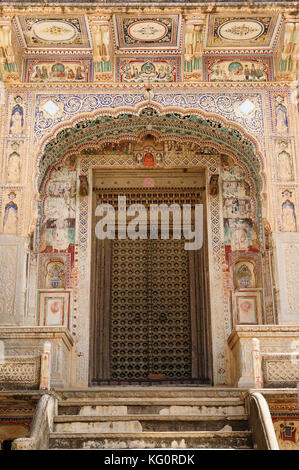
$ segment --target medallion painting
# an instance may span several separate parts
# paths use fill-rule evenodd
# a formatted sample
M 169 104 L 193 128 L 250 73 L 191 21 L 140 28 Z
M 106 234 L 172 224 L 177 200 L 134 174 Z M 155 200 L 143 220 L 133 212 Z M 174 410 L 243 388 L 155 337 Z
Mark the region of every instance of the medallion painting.
M 117 46 L 122 50 L 145 49 L 167 48 L 172 49 L 176 49 L 179 47 L 181 23 L 179 15 L 160 15 L 156 17 L 144 17 L 142 18 L 119 15 L 114 15 L 114 22 L 115 38 Z
M 235 48 L 258 47 L 262 47 L 269 46 L 278 23 L 278 19 L 277 15 L 270 16 L 264 16 L 252 15 L 242 16 L 210 15 L 208 19 L 206 42 L 206 47 L 231 47 Z
M 39 325 L 56 326 L 65 326 L 69 327 L 70 301 L 70 292 L 62 292 L 62 291 L 55 293 L 51 291 L 39 291 L 38 297 L 39 303 Z
M 272 79 L 272 75 L 270 66 L 270 62 L 265 59 L 249 58 L 245 60 L 238 58 L 225 58 L 206 58 L 205 62 L 206 80 L 212 82 L 226 81 L 237 82 L 264 82 Z
M 28 48 L 59 48 L 66 47 L 89 48 L 90 44 L 85 16 L 81 15 L 74 17 L 35 17 L 27 16 L 23 17 L 19 16 L 16 19 L 19 28 L 22 32 L 23 40 Z
M 154 82 L 158 83 L 169 82 L 175 82 L 180 80 L 180 59 L 172 57 L 154 58 L 138 58 L 140 57 L 132 59 L 124 58 L 120 58 L 118 62 L 117 73 L 117 81 L 128 83 L 147 83 Z
M 246 325 L 255 324 L 263 324 L 264 322 L 263 302 L 262 297 L 262 293 L 260 289 L 243 289 L 236 292 L 233 296 L 235 313 L 233 323 Z

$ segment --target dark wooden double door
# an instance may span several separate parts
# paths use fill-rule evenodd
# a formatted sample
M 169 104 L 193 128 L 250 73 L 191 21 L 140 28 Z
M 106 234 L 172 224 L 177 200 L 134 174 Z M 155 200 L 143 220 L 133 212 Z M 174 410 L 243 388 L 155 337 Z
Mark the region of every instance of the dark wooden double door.
M 97 384 L 107 380 L 113 382 L 140 382 L 157 379 L 168 381 L 193 381 L 205 383 L 209 382 L 211 365 L 210 360 L 208 300 L 208 276 L 205 247 L 197 251 L 188 251 L 184 249 L 185 240 L 148 239 L 144 240 L 97 240 L 95 248 L 95 290 L 94 301 L 92 367 L 92 383 Z

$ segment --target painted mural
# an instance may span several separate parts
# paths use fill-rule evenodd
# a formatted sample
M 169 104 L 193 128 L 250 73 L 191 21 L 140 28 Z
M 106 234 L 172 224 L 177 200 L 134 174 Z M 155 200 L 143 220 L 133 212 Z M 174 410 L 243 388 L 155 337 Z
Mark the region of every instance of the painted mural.
M 119 143 L 113 142 L 111 142 L 103 143 L 97 147 L 93 147 L 82 149 L 81 154 L 85 156 L 94 155 L 102 155 L 117 156 L 121 154 L 124 155 L 128 155 L 132 152 L 131 151 L 132 144 L 124 141 Z
M 291 153 L 291 149 L 288 141 L 282 140 L 278 142 L 276 147 L 277 155 L 277 176 L 279 181 L 284 182 L 293 181 L 294 177 L 293 166 L 293 161 Z
M 139 166 L 148 167 L 163 166 L 163 151 L 159 150 L 151 146 L 146 146 L 142 149 L 138 149 L 140 150 L 135 151 L 134 155 L 136 162 Z
M 177 82 L 180 78 L 180 60 L 172 57 L 164 57 L 162 58 L 150 58 L 119 59 L 118 66 L 118 73 L 117 80 L 121 82 L 130 83 L 170 82 Z
M 3 224 L 3 233 L 8 234 L 17 234 L 18 228 L 18 206 L 15 202 L 17 196 L 15 192 L 14 193 L 13 191 L 8 194 L 8 198 L 9 202 L 5 205 L 4 211 Z
M 38 83 L 69 82 L 89 82 L 91 75 L 91 62 L 82 60 L 74 61 L 67 61 L 59 62 L 51 60 L 52 61 L 29 60 L 26 66 L 25 72 L 26 76 L 26 81 Z
M 51 260 L 47 263 L 45 273 L 45 287 L 48 288 L 65 288 L 65 270 L 64 263 L 59 259 L 54 259 L 56 260 Z
M 259 251 L 259 245 L 256 222 L 253 217 L 254 211 L 251 189 L 247 181 L 245 172 L 239 167 L 230 164 L 228 158 L 222 157 L 222 164 L 223 198 L 224 234 L 225 252 L 228 263 L 230 252 L 236 252 Z
M 296 218 L 295 207 L 292 201 L 288 200 L 286 200 L 282 205 L 282 231 L 287 232 L 296 232 L 297 228 Z
M 256 272 L 255 271 L 254 265 L 252 262 L 245 259 L 243 259 L 235 264 L 234 271 L 234 284 L 235 288 L 239 289 L 250 288 L 256 288 L 257 286 Z
M 141 18 L 131 17 L 123 15 L 114 15 L 114 26 L 116 42 L 120 49 L 132 49 L 140 47 L 145 49 L 159 47 L 178 47 L 180 32 L 180 15 L 159 15 L 155 17 L 145 16 Z
M 200 57 L 194 57 L 190 58 L 190 59 L 185 56 L 184 65 L 184 80 L 189 81 L 202 81 L 202 72 L 203 68 L 202 63 L 202 58 Z
M 16 96 L 14 99 L 15 104 L 14 105 L 11 112 L 9 123 L 9 134 L 14 135 L 18 135 L 23 134 L 24 130 L 24 109 L 22 103 L 23 100 L 21 96 Z
M 265 46 L 270 44 L 271 38 L 276 25 L 277 19 L 277 15 L 269 16 L 268 15 L 262 16 L 248 15 L 244 16 L 240 15 L 236 16 L 220 15 L 215 14 L 210 16 L 209 28 L 207 40 L 207 47 L 228 46 L 238 48 L 249 46 Z
M 70 292 L 54 291 L 39 291 L 39 317 L 38 321 L 39 325 L 56 326 L 65 326 L 69 327 L 70 307 Z
M 294 402 L 295 403 L 270 403 L 269 406 L 278 443 L 280 450 L 299 450 L 299 408 L 298 403 Z
M 237 297 L 238 320 L 239 325 L 240 324 L 258 324 L 257 312 L 258 310 L 257 305 L 257 301 L 256 296 L 244 296 L 242 297 Z
M 256 59 L 244 60 L 240 59 L 222 58 L 217 59 L 209 58 L 206 61 L 206 76 L 207 80 L 216 82 L 220 81 L 245 82 L 268 81 L 270 78 L 269 64 L 266 60 Z
M 17 22 L 21 29 L 26 46 L 31 48 L 38 47 L 68 47 L 72 46 L 81 48 L 90 46 L 85 18 L 82 14 L 75 17 L 53 17 L 17 16 Z
M 94 66 L 94 71 L 93 75 L 94 77 L 94 81 L 105 82 L 109 81 L 113 81 L 112 68 L 111 60 L 102 60 L 94 62 L 93 68 Z
M 6 179 L 7 183 L 11 184 L 15 184 L 20 183 L 21 175 L 21 164 L 20 147 L 20 143 L 16 142 L 13 142 L 9 144 L 10 151 L 7 158 L 7 174 Z
M 285 102 L 284 96 L 278 95 L 275 98 L 275 116 L 276 132 L 279 134 L 284 134 L 288 133 L 288 111 Z
M 73 166 L 56 167 L 51 173 L 50 178 L 47 182 L 45 188 L 45 194 L 42 201 L 42 215 L 40 253 L 56 253 L 63 252 L 70 253 L 72 262 L 74 258 L 75 232 L 75 206 L 76 184 L 76 172 Z M 61 279 L 61 269 L 57 261 L 52 268 L 52 272 L 55 266 L 58 279 Z

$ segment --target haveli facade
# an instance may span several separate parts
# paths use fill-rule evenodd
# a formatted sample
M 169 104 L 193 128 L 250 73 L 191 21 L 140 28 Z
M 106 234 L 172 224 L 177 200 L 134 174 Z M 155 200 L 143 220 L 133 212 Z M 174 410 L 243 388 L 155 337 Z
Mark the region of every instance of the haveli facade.
M 1 65 L 1 179 L 0 196 L 1 218 L 1 244 L 0 341 L 10 366 L 2 365 L 5 377 L 6 367 L 34 389 L 31 373 L 37 365 L 25 362 L 27 357 L 42 354 L 45 339 L 52 344 L 51 381 L 54 387 L 63 388 L 155 383 L 168 384 L 202 384 L 249 388 L 256 385 L 253 361 L 253 337 L 259 340 L 262 370 L 260 376 L 264 388 L 294 387 L 298 381 L 299 311 L 298 277 L 299 235 L 298 89 L 299 69 L 299 12 L 295 2 L 255 2 L 223 6 L 220 1 L 213 9 L 209 3 L 166 5 L 95 4 L 42 6 L 37 3 L 6 2 L 1 6 L 0 27 Z M 109 244 L 95 240 L 95 206 L 100 202 L 116 203 L 116 194 L 125 194 L 131 203 L 204 203 L 205 219 L 204 245 L 201 254 L 187 255 L 180 242 L 116 241 Z M 292 425 L 298 435 L 298 403 Z M 298 443 L 298 437 L 280 441 Z

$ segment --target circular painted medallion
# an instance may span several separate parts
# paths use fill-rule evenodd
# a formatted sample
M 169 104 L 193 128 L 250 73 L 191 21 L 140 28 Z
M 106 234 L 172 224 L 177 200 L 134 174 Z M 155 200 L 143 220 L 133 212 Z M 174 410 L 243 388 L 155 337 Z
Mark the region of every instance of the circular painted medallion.
M 56 42 L 69 42 L 74 40 L 78 35 L 78 31 L 75 26 L 67 22 L 59 20 L 42 20 L 32 25 L 32 31 L 35 37 L 40 40 L 51 43 Z
M 222 38 L 228 40 L 232 40 L 237 41 L 254 40 L 261 36 L 264 31 L 264 24 L 256 20 L 229 20 L 222 24 L 218 29 L 218 35 Z
M 157 41 L 161 39 L 166 35 L 168 30 L 166 26 L 158 21 L 150 20 L 142 20 L 134 22 L 130 25 L 128 29 L 128 33 L 132 39 L 134 39 L 137 41 Z

